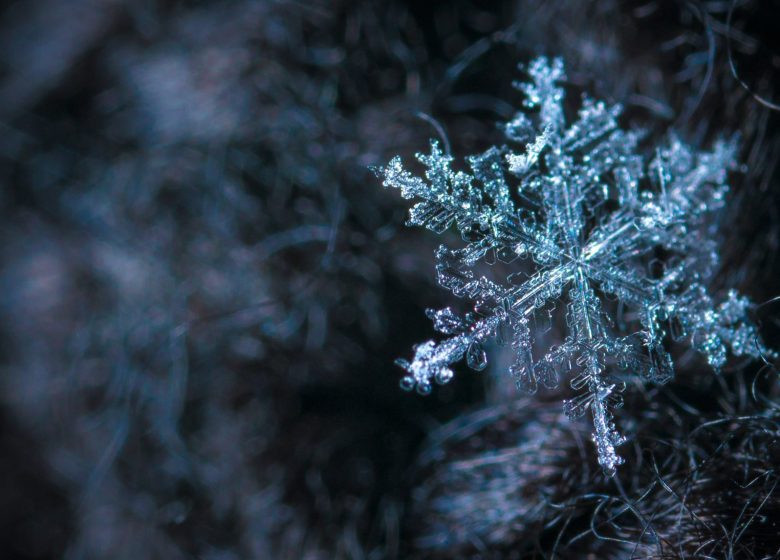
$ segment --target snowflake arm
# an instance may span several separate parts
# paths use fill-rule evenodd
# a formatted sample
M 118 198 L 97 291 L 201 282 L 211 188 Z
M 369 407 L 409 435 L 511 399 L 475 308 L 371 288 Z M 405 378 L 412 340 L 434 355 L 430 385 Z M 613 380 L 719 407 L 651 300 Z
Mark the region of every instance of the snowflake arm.
M 512 252 L 520 243 L 533 254 L 548 258 L 557 253 L 557 247 L 546 239 L 531 221 L 519 219 L 510 196 L 498 151 L 494 148 L 467 159 L 483 185 L 482 191 L 474 187 L 475 177 L 465 172 L 454 172 L 449 168 L 452 157 L 442 154 L 437 141 L 431 141 L 431 154 L 418 153 L 416 157 L 426 168 L 427 182 L 405 170 L 401 158 L 394 157 L 387 166 L 375 168 L 374 172 L 382 179 L 385 187 L 400 189 L 403 198 L 416 198 L 423 199 L 410 209 L 407 225 L 426 227 L 435 233 L 444 233 L 453 223 L 464 237 L 479 236 L 486 253 L 489 248 L 498 247 Z
M 572 272 L 572 267 L 555 267 L 533 277 L 517 288 L 505 290 L 483 278 L 475 281 L 469 270 L 465 277 L 451 275 L 447 272 L 439 271 L 439 282 L 459 296 L 466 296 L 479 302 L 481 309 L 488 305 L 493 309 L 486 317 L 471 313 L 460 319 L 448 308 L 439 311 L 429 310 L 428 315 L 433 321 L 437 331 L 453 336 L 438 343 L 430 340 L 415 347 L 415 353 L 411 362 L 401 359 L 396 362 L 409 373 L 402 379 L 402 386 L 407 389 L 415 389 L 422 394 L 430 393 L 434 382 L 447 383 L 454 376 L 449 366 L 466 356 L 468 365 L 473 369 L 482 370 L 488 364 L 483 344 L 495 335 L 498 328 L 503 325 L 511 325 L 515 330 L 516 336 L 513 345 L 517 348 L 531 348 L 526 325 L 524 338 L 517 339 L 518 324 L 527 324 L 527 318 L 549 301 L 556 298 L 561 286 Z M 522 374 L 513 372 L 520 386 L 535 386 L 536 378 L 525 379 L 532 375 L 533 361 L 521 364 L 527 371 Z M 437 255 L 447 251 L 446 247 L 441 247 Z M 531 356 L 527 351 L 523 356 Z

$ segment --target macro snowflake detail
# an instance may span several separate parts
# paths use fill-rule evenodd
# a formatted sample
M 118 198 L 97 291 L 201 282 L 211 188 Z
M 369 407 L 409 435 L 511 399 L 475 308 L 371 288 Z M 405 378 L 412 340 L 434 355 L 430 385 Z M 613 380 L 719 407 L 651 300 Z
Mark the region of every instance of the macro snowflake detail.
M 767 352 L 748 316 L 750 301 L 731 290 L 720 302 L 706 287 L 718 264 L 714 213 L 725 204 L 728 171 L 736 166 L 736 140 L 719 140 L 709 152 L 696 151 L 672 135 L 646 159 L 638 148 L 644 132 L 622 130 L 617 122 L 622 108 L 584 97 L 576 119 L 567 127 L 563 110 L 565 70 L 560 59 L 537 58 L 526 70 L 530 80 L 515 86 L 525 94 L 524 109 L 503 127 L 508 144 L 466 158 L 469 172 L 452 170 L 453 158 L 432 141 L 430 154 L 416 154 L 425 171 L 425 180 L 405 170 L 399 157 L 374 170 L 386 186 L 400 189 L 403 198 L 420 200 L 410 209 L 407 225 L 422 226 L 440 234 L 454 225 L 466 243 L 462 248 L 439 247 L 435 256 L 438 282 L 457 296 L 473 301 L 473 311 L 461 316 L 449 309 L 427 310 L 436 330 L 447 338 L 416 345 L 413 360 L 397 360 L 407 373 L 401 385 L 427 395 L 435 382 L 445 384 L 454 376 L 450 365 L 464 358 L 471 368 L 482 371 L 488 363 L 483 343 L 491 339 L 512 345 L 515 360 L 509 369 L 519 389 L 533 393 L 539 384 L 553 388 L 563 376 L 577 395 L 563 404 L 570 419 L 591 411 L 599 463 L 610 476 L 623 461 L 614 449 L 626 439 L 615 428 L 611 411 L 620 405 L 626 377 L 634 374 L 661 385 L 673 377 L 673 364 L 663 340 L 687 340 L 717 370 L 725 363 L 727 353 L 757 357 Z M 561 342 L 538 352 L 532 321 L 554 309 L 559 300 L 565 301 L 566 333 Z M 481 275 L 475 269 L 498 262 L 518 267 L 500 284 Z

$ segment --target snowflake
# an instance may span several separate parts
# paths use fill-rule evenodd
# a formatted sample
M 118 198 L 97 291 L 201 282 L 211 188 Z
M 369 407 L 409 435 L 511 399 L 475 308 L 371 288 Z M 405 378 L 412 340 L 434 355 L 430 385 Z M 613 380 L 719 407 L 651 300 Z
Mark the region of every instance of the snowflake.
M 470 172 L 451 169 L 452 158 L 432 140 L 430 153 L 415 156 L 425 169 L 425 180 L 405 170 L 399 156 L 375 171 L 386 187 L 398 188 L 405 199 L 421 199 L 411 208 L 407 225 L 423 226 L 439 234 L 455 225 L 466 245 L 455 250 L 442 245 L 435 254 L 438 283 L 474 303 L 474 311 L 461 316 L 449 309 L 427 310 L 436 330 L 449 337 L 439 342 L 430 340 L 416 346 L 413 360 L 397 360 L 407 373 L 400 385 L 427 395 L 435 382 L 446 383 L 454 376 L 450 365 L 464 358 L 471 368 L 482 371 L 488 363 L 483 344 L 491 338 L 510 343 L 515 352 L 510 372 L 519 388 L 533 394 L 539 384 L 553 388 L 565 374 L 576 396 L 563 404 L 570 419 L 591 411 L 594 427 L 593 438 L 603 470 L 611 476 L 623 461 L 614 448 L 626 440 L 615 429 L 611 410 L 620 406 L 627 375 L 639 375 L 660 385 L 673 378 L 673 364 L 663 340 L 688 340 L 716 370 L 725 363 L 727 348 L 736 356 L 768 354 L 747 314 L 751 302 L 732 290 L 718 303 L 705 284 L 718 266 L 713 213 L 723 206 L 727 190 L 727 172 L 735 167 L 736 142 L 720 140 L 707 152 L 695 151 L 673 135 L 647 159 L 637 150 L 644 132 L 622 130 L 617 122 L 622 108 L 584 97 L 575 122 L 566 127 L 561 82 L 565 77 L 562 60 L 537 59 L 526 69 L 531 81 L 515 85 L 525 94 L 524 110 L 503 126 L 508 144 L 466 158 Z M 552 313 L 560 298 L 565 298 L 566 336 L 536 360 L 531 321 L 542 313 Z M 480 263 L 494 264 L 496 260 L 518 267 L 501 285 L 475 272 Z M 620 318 L 614 325 L 608 311 Z

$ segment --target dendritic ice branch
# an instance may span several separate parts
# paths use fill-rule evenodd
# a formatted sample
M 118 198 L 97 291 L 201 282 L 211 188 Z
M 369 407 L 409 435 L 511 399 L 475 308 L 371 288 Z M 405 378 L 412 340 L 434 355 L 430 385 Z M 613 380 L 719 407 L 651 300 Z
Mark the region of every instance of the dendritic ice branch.
M 666 383 L 673 375 L 672 359 L 664 347 L 664 339 L 687 340 L 717 371 L 725 362 L 727 353 L 757 357 L 766 352 L 747 313 L 751 302 L 732 291 L 719 300 L 706 286 L 718 263 L 714 213 L 723 206 L 727 191 L 727 171 L 735 167 L 736 141 L 720 140 L 707 152 L 696 151 L 672 135 L 646 158 L 638 148 L 644 132 L 623 130 L 617 122 L 622 108 L 585 97 L 574 122 L 566 126 L 563 106 L 565 73 L 561 59 L 538 58 L 526 69 L 530 80 L 516 85 L 525 95 L 524 109 L 503 127 L 508 144 L 466 158 L 468 172 L 451 168 L 453 159 L 432 140 L 430 153 L 415 156 L 425 169 L 425 179 L 408 172 L 398 156 L 376 171 L 384 186 L 400 189 L 403 198 L 418 200 L 411 209 L 407 225 L 422 226 L 440 234 L 454 225 L 466 244 L 460 248 L 440 247 L 434 256 L 439 284 L 474 303 L 474 310 L 462 316 L 448 308 L 427 311 L 436 329 L 447 338 L 416 345 L 413 359 L 397 361 L 407 372 L 401 385 L 427 395 L 435 382 L 447 383 L 453 375 L 450 365 L 464 358 L 470 367 L 481 371 L 488 364 L 483 344 L 493 337 L 510 343 L 516 353 L 510 372 L 519 388 L 533 394 L 539 383 L 552 388 L 564 376 L 578 395 L 563 405 L 571 419 L 591 411 L 599 463 L 610 476 L 623 461 L 614 449 L 625 440 L 615 429 L 611 410 L 620 405 L 627 375 L 640 375 L 651 382 Z M 551 310 L 562 297 L 565 302 L 566 335 L 562 342 L 540 352 L 534 348 L 532 319 Z M 478 274 L 474 268 L 497 260 L 519 268 L 500 284 Z M 615 326 L 607 312 L 619 306 L 630 309 Z

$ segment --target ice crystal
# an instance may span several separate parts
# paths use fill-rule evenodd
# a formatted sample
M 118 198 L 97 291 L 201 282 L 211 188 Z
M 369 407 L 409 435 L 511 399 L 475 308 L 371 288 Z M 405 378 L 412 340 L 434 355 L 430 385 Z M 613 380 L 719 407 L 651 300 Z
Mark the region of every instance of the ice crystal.
M 461 249 L 441 245 L 435 255 L 438 283 L 474 303 L 474 311 L 461 316 L 449 308 L 427 311 L 437 331 L 447 336 L 441 342 L 430 340 L 416 346 L 413 360 L 397 360 L 407 373 L 401 386 L 427 395 L 435 382 L 446 383 L 454 376 L 450 365 L 464 358 L 470 367 L 480 371 L 488 365 L 483 343 L 492 338 L 508 341 L 516 353 L 509 371 L 520 389 L 533 394 L 539 384 L 553 388 L 564 375 L 577 396 L 564 402 L 564 410 L 571 419 L 591 411 L 599 463 L 610 476 L 622 461 L 614 449 L 626 439 L 615 428 L 611 410 L 620 406 L 626 378 L 635 374 L 655 383 L 666 383 L 673 375 L 672 359 L 664 346 L 665 339 L 686 340 L 717 370 L 725 363 L 727 353 L 757 357 L 765 351 L 748 316 L 749 301 L 732 290 L 719 302 L 706 285 L 718 263 L 714 213 L 725 204 L 728 170 L 735 168 L 736 141 L 718 140 L 710 152 L 697 151 L 672 135 L 646 158 L 638 147 L 643 131 L 621 129 L 618 120 L 622 108 L 584 97 L 575 121 L 566 127 L 561 82 L 565 77 L 562 60 L 538 58 L 526 69 L 530 80 L 515 86 L 525 94 L 524 109 L 503 127 L 508 144 L 465 159 L 470 171 L 452 169 L 453 158 L 432 141 L 430 153 L 415 156 L 425 169 L 425 180 L 407 171 L 398 156 L 376 171 L 386 187 L 398 188 L 405 199 L 420 199 L 410 210 L 407 225 L 422 226 L 440 234 L 454 225 L 466 243 Z M 561 342 L 538 352 L 533 319 L 551 310 L 564 297 L 567 330 Z M 500 284 L 476 273 L 480 262 L 492 264 L 498 260 L 518 267 Z M 621 319 L 616 326 L 610 318 L 610 312 Z

